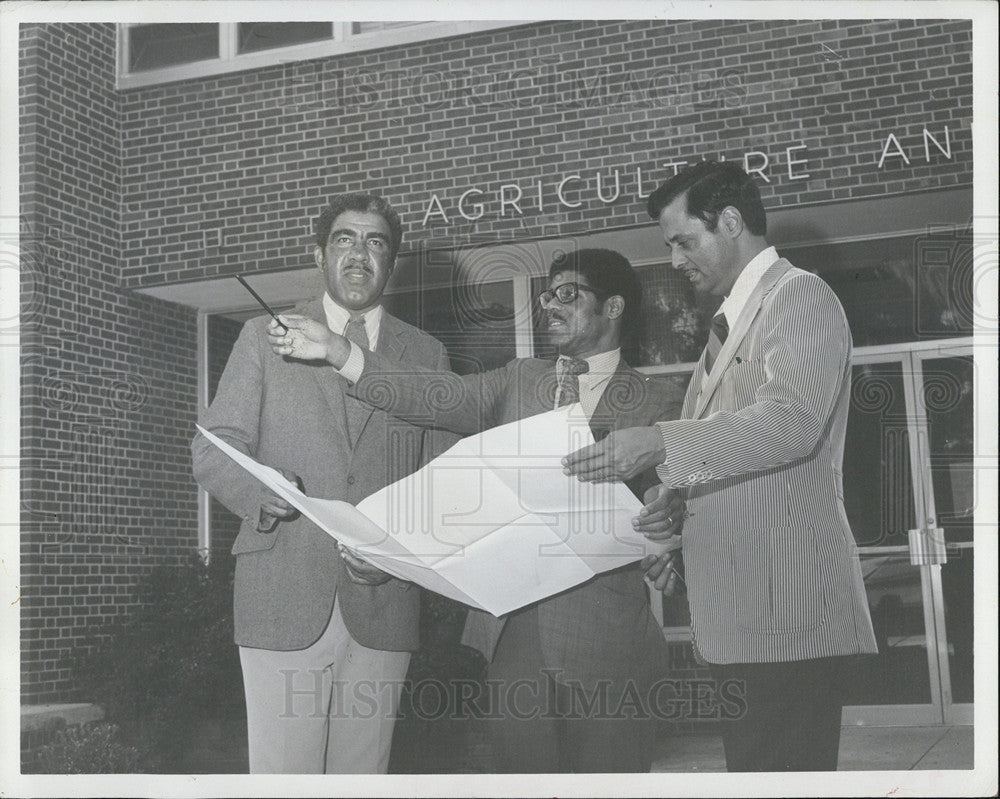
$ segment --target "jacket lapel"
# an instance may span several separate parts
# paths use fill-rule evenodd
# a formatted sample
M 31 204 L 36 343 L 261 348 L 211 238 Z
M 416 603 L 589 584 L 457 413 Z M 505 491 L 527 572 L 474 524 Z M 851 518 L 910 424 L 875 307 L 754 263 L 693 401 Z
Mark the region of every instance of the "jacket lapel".
M 729 334 L 713 366 L 710 374 L 704 375 L 704 351 L 695 374 L 700 380 L 694 412 L 691 418 L 700 418 L 714 393 L 739 346 L 759 312 L 765 298 L 791 266 L 787 260 L 779 258 L 764 274 L 751 294 Z
M 619 360 L 618 367 L 606 384 L 590 420 L 590 428 L 596 440 L 601 440 L 613 429 L 632 426 L 628 423 L 630 417 L 628 410 L 632 403 L 630 399 L 640 387 L 642 376 L 634 370 L 623 360 Z

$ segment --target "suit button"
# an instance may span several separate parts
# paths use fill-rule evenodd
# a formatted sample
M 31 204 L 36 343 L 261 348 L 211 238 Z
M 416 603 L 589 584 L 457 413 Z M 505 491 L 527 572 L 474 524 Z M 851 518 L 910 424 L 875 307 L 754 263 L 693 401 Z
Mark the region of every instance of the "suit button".
M 353 485 L 355 482 L 355 478 L 353 475 L 349 475 L 351 476 L 348 476 L 346 481 L 348 485 Z

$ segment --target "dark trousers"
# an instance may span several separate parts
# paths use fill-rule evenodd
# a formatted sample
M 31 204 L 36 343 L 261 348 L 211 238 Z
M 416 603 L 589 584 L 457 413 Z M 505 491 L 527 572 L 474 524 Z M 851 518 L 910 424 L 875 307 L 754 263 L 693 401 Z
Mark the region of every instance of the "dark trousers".
M 487 734 L 495 754 L 498 773 L 593 773 L 602 772 L 647 773 L 650 769 L 655 728 L 646 712 L 625 719 L 613 712 L 621 703 L 625 679 L 607 682 L 608 702 L 589 707 L 599 687 L 596 681 L 584 685 L 560 682 L 557 673 L 546 669 L 542 654 L 536 610 L 532 607 L 511 615 L 505 626 L 488 671 L 488 680 L 495 685 L 493 714 L 486 722 Z
M 742 685 L 746 709 L 738 718 L 721 721 L 728 771 L 833 771 L 837 769 L 841 719 L 848 677 L 855 658 L 848 656 L 788 662 L 712 665 L 713 678 L 719 682 L 737 681 L 732 690 Z

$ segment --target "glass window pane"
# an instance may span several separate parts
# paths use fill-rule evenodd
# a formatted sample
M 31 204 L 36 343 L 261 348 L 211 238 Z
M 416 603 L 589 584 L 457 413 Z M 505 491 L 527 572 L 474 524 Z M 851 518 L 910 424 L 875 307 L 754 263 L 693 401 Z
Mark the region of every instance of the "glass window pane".
M 941 581 L 944 604 L 946 637 L 948 652 L 952 702 L 972 702 L 974 698 L 973 665 L 974 627 L 973 602 L 973 584 L 974 552 L 971 546 L 949 548 L 947 562 L 941 566 Z
M 680 272 L 665 264 L 637 268 L 643 289 L 638 341 L 638 352 L 634 366 L 649 366 L 697 362 L 707 342 L 710 322 L 721 302 L 721 298 L 695 293 L 688 279 Z
M 973 418 L 974 366 L 971 357 L 926 359 L 922 361 L 923 401 L 928 420 L 932 478 L 938 525 L 944 528 L 946 540 L 950 543 L 971 541 L 973 532 L 974 488 L 974 422 Z
M 511 280 L 473 285 L 459 285 L 413 291 L 395 292 L 384 295 L 383 306 L 393 315 L 420 328 L 439 339 L 447 348 L 453 370 L 461 375 L 503 366 L 516 356 L 514 317 L 513 286 Z
M 333 35 L 333 27 L 331 22 L 256 22 L 252 23 L 238 23 L 238 54 L 331 39 Z
M 972 245 L 962 237 L 930 234 L 815 246 L 779 248 L 779 252 L 796 266 L 819 275 L 834 289 L 844 307 L 856 346 L 863 346 L 972 335 Z
M 925 704 L 931 701 L 930 678 L 924 618 L 920 568 L 911 565 L 907 554 L 883 556 L 862 555 L 861 562 L 879 654 L 859 658 L 856 671 L 849 683 L 849 693 L 845 705 Z
M 844 501 L 851 529 L 859 546 L 908 545 L 908 530 L 915 527 L 915 510 L 902 365 L 894 363 L 856 365 L 853 371 L 851 406 L 848 418 L 843 465 Z
M 418 24 L 422 24 L 421 21 L 360 21 L 352 23 L 351 31 L 353 35 L 410 26 Z
M 136 25 L 128 28 L 129 52 L 129 71 L 136 72 L 200 61 L 219 57 L 219 24 L 208 23 L 196 24 L 179 24 L 171 23 Z

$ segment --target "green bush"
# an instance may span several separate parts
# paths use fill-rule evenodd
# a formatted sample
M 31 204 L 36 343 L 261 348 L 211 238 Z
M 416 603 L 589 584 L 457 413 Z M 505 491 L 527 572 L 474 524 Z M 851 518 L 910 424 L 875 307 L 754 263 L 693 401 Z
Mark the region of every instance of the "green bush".
M 49 774 L 120 773 L 135 773 L 141 770 L 143 755 L 139 748 L 122 742 L 119 728 L 114 724 L 98 722 L 82 727 L 72 727 L 56 732 L 53 741 L 39 748 L 36 768 L 32 771 Z
M 233 641 L 232 600 L 233 558 L 217 558 L 207 567 L 196 556 L 187 566 L 155 567 L 138 587 L 139 604 L 134 614 L 106 633 L 77 666 L 77 679 L 85 698 L 103 707 L 108 720 L 117 725 L 128 739 L 140 743 L 139 747 L 152 761 L 143 764 L 153 769 L 172 769 L 186 746 L 185 730 L 198 718 L 230 718 L 243 713 L 242 681 L 237 649 Z

